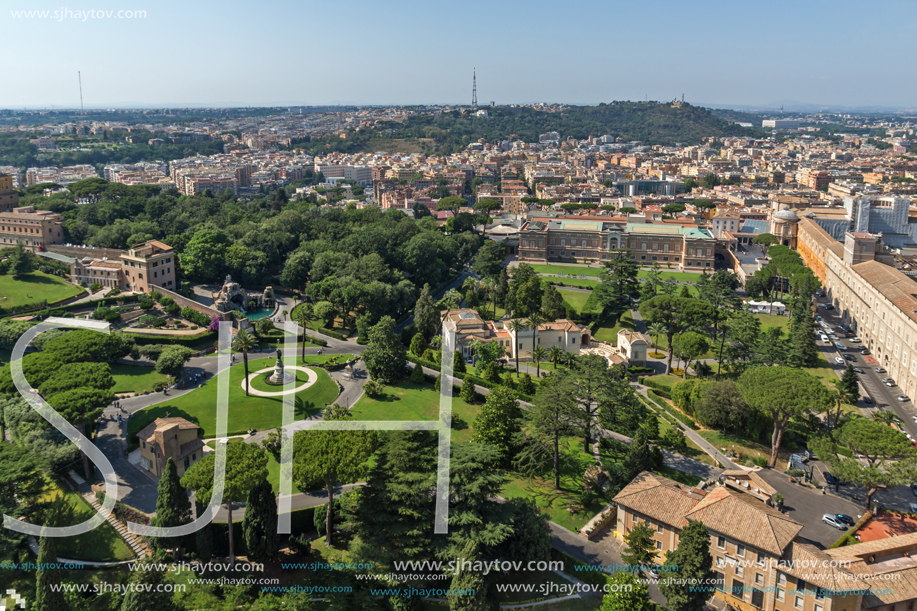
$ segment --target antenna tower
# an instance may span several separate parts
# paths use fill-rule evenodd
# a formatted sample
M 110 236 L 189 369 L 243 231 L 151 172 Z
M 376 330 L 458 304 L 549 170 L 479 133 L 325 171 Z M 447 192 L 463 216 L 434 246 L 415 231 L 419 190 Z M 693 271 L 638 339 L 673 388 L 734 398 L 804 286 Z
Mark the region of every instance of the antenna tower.
M 81 114 L 84 110 L 83 105 L 83 99 L 81 85 L 81 74 L 79 70 L 78 72 L 79 88 L 81 104 Z
M 472 109 L 477 109 L 476 82 L 476 69 L 473 69 L 473 82 L 472 101 L 471 105 Z

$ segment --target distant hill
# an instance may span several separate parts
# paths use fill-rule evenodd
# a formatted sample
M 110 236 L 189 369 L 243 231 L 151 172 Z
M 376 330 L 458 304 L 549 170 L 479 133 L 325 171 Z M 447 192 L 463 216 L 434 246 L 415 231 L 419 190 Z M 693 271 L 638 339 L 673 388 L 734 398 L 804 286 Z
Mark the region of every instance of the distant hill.
M 730 109 L 711 108 L 710 111 L 716 116 L 727 121 L 734 122 L 743 122 L 752 123 L 753 126 L 760 127 L 764 116 L 757 114 Z
M 461 151 L 470 143 L 482 138 L 490 142 L 505 140 L 521 140 L 525 142 L 537 142 L 540 134 L 551 131 L 559 132 L 562 139 L 609 135 L 621 138 L 625 141 L 640 141 L 648 145 L 699 144 L 704 137 L 746 136 L 766 137 L 761 129 L 739 127 L 704 108 L 685 104 L 674 106 L 670 103 L 646 102 L 614 102 L 595 106 L 575 106 L 554 113 L 525 107 L 487 107 L 488 118 L 464 116 L 458 111 L 436 115 L 425 114 L 411 117 L 403 123 L 392 122 L 378 125 L 374 130 L 361 130 L 348 135 L 348 139 L 324 138 L 294 145 L 310 149 L 316 153 L 334 151 L 346 152 L 384 150 L 385 139 L 410 140 L 425 139 L 424 151 L 445 154 Z

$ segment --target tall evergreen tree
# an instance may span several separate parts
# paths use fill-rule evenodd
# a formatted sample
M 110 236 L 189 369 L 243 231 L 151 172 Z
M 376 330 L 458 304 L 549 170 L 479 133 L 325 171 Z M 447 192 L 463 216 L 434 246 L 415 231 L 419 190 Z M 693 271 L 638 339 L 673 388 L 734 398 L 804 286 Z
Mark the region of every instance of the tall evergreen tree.
M 431 289 L 429 284 L 425 284 L 420 296 L 415 304 L 414 315 L 414 324 L 418 332 L 423 334 L 428 340 L 439 332 L 439 314 L 433 302 Z
M 636 566 L 646 566 L 652 563 L 655 559 L 657 555 L 654 538 L 655 530 L 649 523 L 644 521 L 634 526 L 629 533 L 624 536 L 626 547 L 621 556 L 625 563 Z
M 158 586 L 164 583 L 164 571 L 158 567 L 161 558 L 154 558 L 149 561 L 140 563 L 135 566 L 130 578 L 130 584 L 140 587 L 131 588 L 124 596 L 120 611 L 177 611 L 177 606 L 173 603 L 171 591 L 159 591 Z
M 406 350 L 399 337 L 394 333 L 395 321 L 389 316 L 383 316 L 379 323 L 370 329 L 368 346 L 362 355 L 367 370 L 373 379 L 384 384 L 392 384 L 405 374 L 406 362 Z
M 486 397 L 485 402 L 475 420 L 474 425 L 473 442 L 493 445 L 501 456 L 501 462 L 504 466 L 511 461 L 515 453 L 516 445 L 514 439 L 521 429 L 521 418 L 522 414 L 513 391 L 504 386 L 499 386 L 492 389 Z
M 488 596 L 488 581 L 481 571 L 460 567 L 451 581 L 450 592 L 455 592 L 448 595 L 450 611 L 495 611 L 500 608 Z M 463 547 L 458 558 L 471 563 L 478 562 L 482 560 L 477 542 L 472 540 Z
M 277 503 L 270 483 L 265 479 L 249 491 L 243 523 L 243 531 L 248 559 L 260 562 L 273 558 L 277 555 L 280 545 L 280 538 L 277 529 Z
M 654 465 L 653 455 L 646 432 L 643 428 L 640 428 L 632 439 L 629 449 L 622 463 L 625 474 L 625 478 L 629 481 L 643 471 L 647 471 L 652 469 Z
M 174 461 L 170 456 L 166 463 L 165 470 L 158 484 L 155 522 L 158 527 L 173 527 L 191 523 L 191 507 L 189 498 L 185 489 L 180 482 Z M 182 545 L 182 537 L 168 537 L 159 542 L 171 548 L 176 548 Z
M 677 549 L 666 554 L 665 565 L 678 567 L 677 572 L 665 573 L 666 577 L 660 580 L 659 589 L 666 598 L 670 611 L 702 611 L 707 601 L 713 594 L 713 590 L 701 587 L 693 588 L 686 587 L 685 584 L 707 584 L 713 579 L 712 558 L 709 548 L 710 544 L 710 535 L 706 526 L 701 521 L 691 520 L 681 533 Z
M 213 552 L 213 539 L 212 522 L 208 522 L 207 524 L 195 532 L 195 544 L 197 559 L 202 563 L 206 564 L 212 558 Z M 206 506 L 195 500 L 196 515 L 200 517 L 205 510 Z
M 52 584 L 56 587 L 61 584 L 61 573 L 57 567 L 56 539 L 52 537 L 40 537 L 39 550 L 37 561 L 39 567 L 36 573 L 36 599 L 33 607 L 34 611 L 67 611 L 68 607 L 63 592 L 51 588 Z
M 856 374 L 853 369 L 853 366 L 848 364 L 841 378 L 837 383 L 837 387 L 843 401 L 852 405 L 856 405 L 860 398 L 859 382 Z
M 542 300 L 542 310 L 547 321 L 553 321 L 566 317 L 566 308 L 563 297 L 554 286 L 553 284 L 548 284 L 545 288 Z
M 819 351 L 815 342 L 814 329 L 814 323 L 810 314 L 797 321 L 796 330 L 793 330 L 790 347 L 786 358 L 787 364 L 793 367 L 812 367 L 818 360 Z M 799 317 L 794 317 L 795 321 Z

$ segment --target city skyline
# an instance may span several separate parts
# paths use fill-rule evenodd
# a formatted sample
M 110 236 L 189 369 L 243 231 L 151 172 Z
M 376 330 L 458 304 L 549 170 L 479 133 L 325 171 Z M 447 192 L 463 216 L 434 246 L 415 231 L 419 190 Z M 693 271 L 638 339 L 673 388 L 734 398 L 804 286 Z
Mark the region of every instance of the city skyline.
M 752 107 L 913 108 L 915 86 L 899 78 L 906 68 L 904 55 L 890 55 L 876 45 L 856 45 L 850 41 L 887 38 L 888 22 L 904 28 L 913 20 L 913 3 L 883 2 L 872 5 L 870 20 L 851 19 L 860 6 L 849 3 L 793 5 L 787 2 L 744 6 L 713 2 L 704 9 L 666 2 L 635 6 L 586 1 L 562 6 L 508 2 L 495 7 L 475 1 L 459 12 L 407 3 L 385 8 L 361 0 L 338 6 L 277 1 L 257 13 L 238 2 L 189 6 L 170 1 L 144 7 L 104 0 L 93 7 L 97 15 L 86 17 L 79 8 L 40 2 L 10 7 L 6 16 L 9 59 L 16 65 L 56 66 L 50 79 L 47 70 L 19 72 L 18 86 L 0 91 L 0 108 L 80 108 L 77 72 L 81 71 L 85 108 L 214 106 L 470 104 L 472 70 L 477 68 L 479 104 L 542 103 L 590 104 L 620 100 L 667 100 L 684 95 L 687 102 L 722 107 Z M 164 32 L 183 32 L 176 24 L 200 24 L 176 38 Z M 116 19 L 118 11 L 133 11 L 138 17 Z M 46 18 L 21 11 L 50 11 Z M 777 25 L 761 28 L 770 14 Z

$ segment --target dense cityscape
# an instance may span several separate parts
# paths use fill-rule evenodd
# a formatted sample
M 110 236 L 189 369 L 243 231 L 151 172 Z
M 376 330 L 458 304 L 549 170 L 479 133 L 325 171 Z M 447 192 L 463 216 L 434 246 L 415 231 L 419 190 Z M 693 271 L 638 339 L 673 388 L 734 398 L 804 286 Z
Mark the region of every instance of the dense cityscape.
M 436 611 L 913 611 L 917 596 L 917 120 L 903 55 L 882 42 L 889 25 L 907 26 L 911 7 L 877 2 L 863 20 L 843 0 L 829 11 L 802 5 L 768 7 L 781 19 L 764 44 L 746 44 L 763 16 L 747 6 L 614 4 L 429 6 L 271 3 L 257 7 L 162 4 L 79 10 L 37 5 L 12 7 L 5 33 L 15 71 L 0 95 L 0 563 L 0 611 Z

